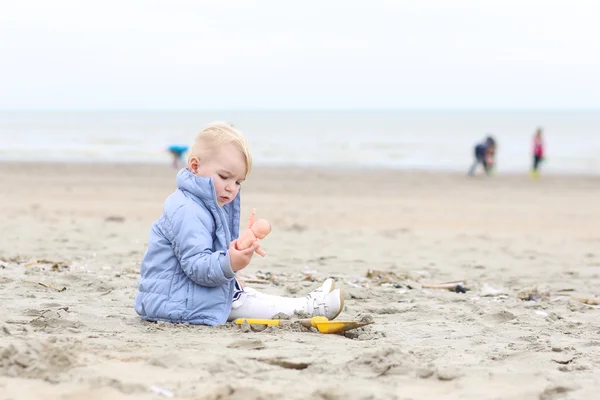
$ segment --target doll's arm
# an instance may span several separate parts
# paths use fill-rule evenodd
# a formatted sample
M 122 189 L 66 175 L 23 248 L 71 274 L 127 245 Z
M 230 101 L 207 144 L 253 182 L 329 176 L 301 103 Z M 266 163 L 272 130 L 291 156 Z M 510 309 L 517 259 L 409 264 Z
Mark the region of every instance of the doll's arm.
M 255 250 L 255 253 L 263 257 L 266 256 L 267 253 L 262 249 L 258 243 L 259 242 L 255 242 L 256 247 L 257 246 Z

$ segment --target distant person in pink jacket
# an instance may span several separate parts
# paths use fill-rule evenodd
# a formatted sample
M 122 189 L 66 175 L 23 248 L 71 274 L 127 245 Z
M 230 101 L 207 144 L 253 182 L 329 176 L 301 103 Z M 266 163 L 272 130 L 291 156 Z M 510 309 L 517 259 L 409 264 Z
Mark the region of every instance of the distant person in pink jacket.
M 531 174 L 533 178 L 539 177 L 539 170 L 541 162 L 544 160 L 544 148 L 542 128 L 538 128 L 534 136 L 533 141 L 533 162 Z

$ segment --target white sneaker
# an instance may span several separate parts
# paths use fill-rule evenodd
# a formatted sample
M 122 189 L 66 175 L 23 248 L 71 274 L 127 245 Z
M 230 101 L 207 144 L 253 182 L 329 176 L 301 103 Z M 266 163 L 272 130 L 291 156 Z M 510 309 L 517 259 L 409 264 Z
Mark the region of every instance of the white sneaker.
M 343 289 L 336 289 L 329 292 L 322 290 L 312 292 L 307 295 L 307 300 L 308 312 L 315 316 L 323 316 L 331 320 L 335 319 L 340 314 L 343 309 L 344 303 Z M 322 286 L 322 289 L 327 289 Z

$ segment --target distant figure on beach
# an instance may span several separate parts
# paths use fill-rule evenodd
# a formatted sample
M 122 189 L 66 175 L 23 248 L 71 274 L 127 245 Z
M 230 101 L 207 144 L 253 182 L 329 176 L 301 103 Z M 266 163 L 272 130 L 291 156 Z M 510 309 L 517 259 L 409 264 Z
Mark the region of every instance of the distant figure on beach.
M 533 149 L 532 147 L 533 155 L 533 163 L 531 173 L 532 178 L 539 178 L 539 168 L 542 161 L 544 161 L 544 148 L 542 128 L 538 128 L 534 136 L 533 141 Z
M 485 174 L 489 176 L 493 169 L 495 165 L 496 142 L 492 136 L 488 136 L 483 143 L 477 144 L 474 149 L 474 155 L 475 159 L 474 162 L 469 170 L 468 175 L 473 176 L 479 164 L 483 166 Z
M 189 148 L 188 146 L 182 145 L 172 145 L 167 148 L 167 152 L 168 151 L 172 154 L 173 158 L 172 166 L 176 169 L 178 169 L 180 160 L 183 164 L 183 154 L 187 152 Z

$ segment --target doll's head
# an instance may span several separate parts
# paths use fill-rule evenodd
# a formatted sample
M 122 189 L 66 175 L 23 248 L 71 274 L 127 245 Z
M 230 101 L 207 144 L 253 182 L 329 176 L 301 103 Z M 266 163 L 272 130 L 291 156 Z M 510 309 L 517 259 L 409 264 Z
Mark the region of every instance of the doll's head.
M 264 219 L 260 219 L 253 223 L 251 230 L 258 239 L 262 239 L 268 235 L 271 231 L 271 229 L 270 225 L 268 221 Z

